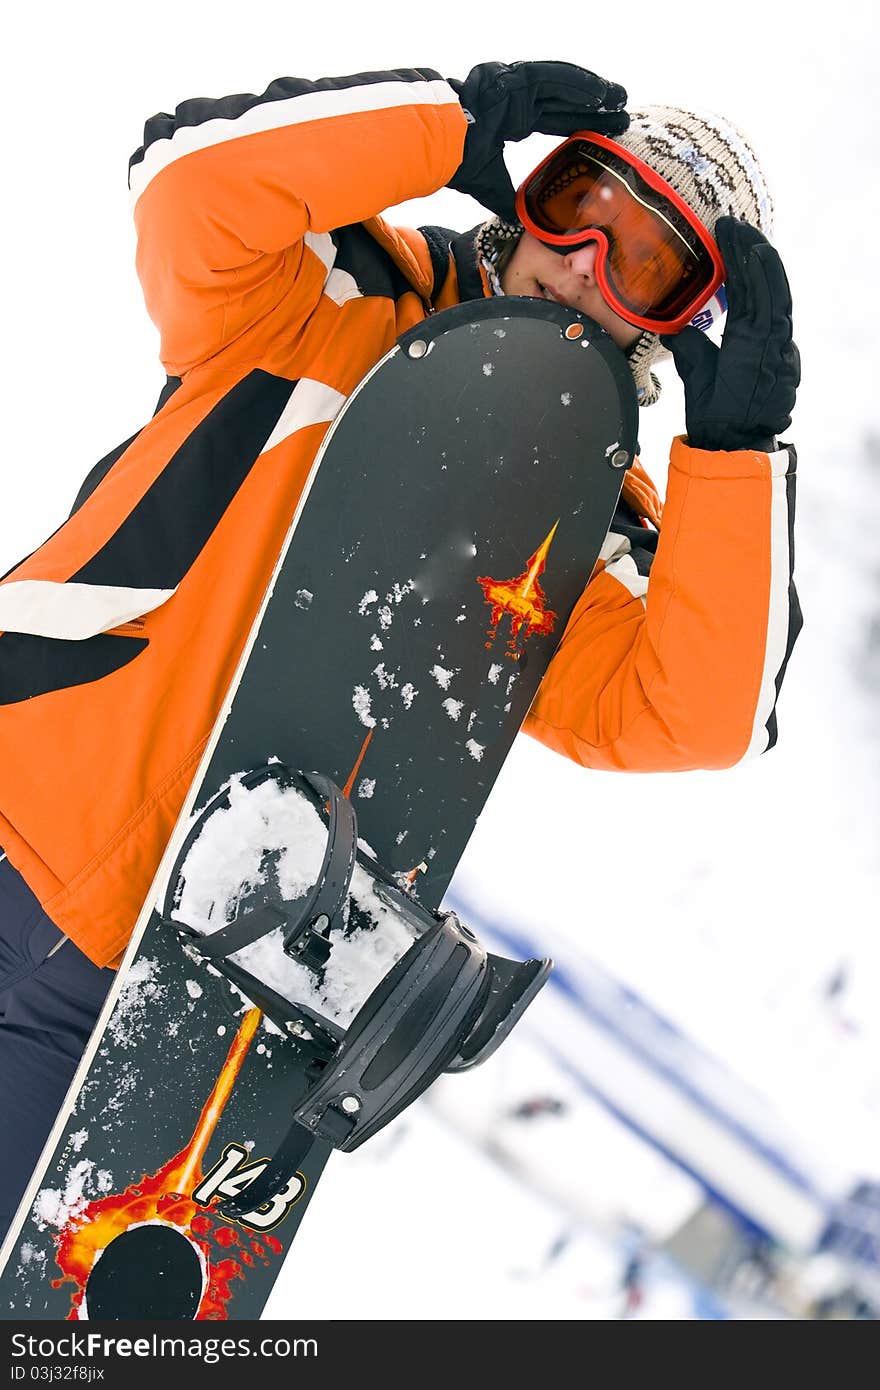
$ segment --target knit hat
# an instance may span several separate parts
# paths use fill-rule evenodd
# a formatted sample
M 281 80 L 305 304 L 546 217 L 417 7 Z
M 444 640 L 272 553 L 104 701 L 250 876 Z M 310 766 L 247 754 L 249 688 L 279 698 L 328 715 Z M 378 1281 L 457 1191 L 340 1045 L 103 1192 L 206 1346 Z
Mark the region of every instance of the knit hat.
M 665 106 L 651 106 L 630 113 L 630 126 L 614 139 L 660 174 L 700 218 L 711 234 L 719 217 L 729 214 L 752 223 L 768 236 L 772 233 L 773 207 L 766 180 L 754 151 L 742 132 L 721 116 Z M 635 382 L 640 405 L 647 406 L 658 400 L 661 386 L 650 365 L 668 354 L 656 333 L 644 331 L 626 353 Z M 474 243 L 495 292 L 501 293 L 495 264 L 504 247 L 521 234 L 523 226 L 493 218 L 481 228 Z M 698 325 L 706 330 L 723 312 L 727 302 L 720 292 L 698 315 Z

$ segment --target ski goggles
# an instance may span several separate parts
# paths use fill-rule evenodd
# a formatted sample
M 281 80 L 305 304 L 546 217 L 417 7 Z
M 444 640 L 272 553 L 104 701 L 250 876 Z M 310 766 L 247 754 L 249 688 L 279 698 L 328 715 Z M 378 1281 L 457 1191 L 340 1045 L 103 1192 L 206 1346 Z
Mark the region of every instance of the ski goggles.
M 522 183 L 516 194 L 516 211 L 526 231 L 562 255 L 592 242 L 597 245 L 596 278 L 604 298 L 620 317 L 645 330 L 674 333 L 689 323 L 723 283 L 725 271 L 718 247 L 703 223 L 666 181 L 639 158 L 610 139 L 591 132 L 577 132 L 558 147 Z

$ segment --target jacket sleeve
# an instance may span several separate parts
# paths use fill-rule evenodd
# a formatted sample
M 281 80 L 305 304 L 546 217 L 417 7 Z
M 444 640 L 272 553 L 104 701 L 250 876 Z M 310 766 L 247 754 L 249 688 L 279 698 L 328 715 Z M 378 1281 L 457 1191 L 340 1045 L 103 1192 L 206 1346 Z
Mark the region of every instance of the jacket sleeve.
M 643 550 L 613 524 L 603 551 L 604 565 L 584 590 L 523 727 L 548 746 L 591 768 L 642 772 L 723 768 L 770 748 L 776 741 L 776 700 L 792 646 L 801 627 L 801 614 L 792 579 L 795 453 L 790 445 L 773 453 L 700 451 L 679 438 L 673 445 L 666 500 L 659 535 L 649 532 Z
M 160 113 L 145 123 L 144 142 L 130 160 L 129 178 L 138 241 L 137 264 L 149 312 L 161 335 L 161 357 L 170 375 L 179 375 L 225 346 L 279 298 L 301 266 L 304 237 L 368 219 L 399 202 L 432 193 L 446 183 L 460 163 L 467 124 L 453 88 L 431 69 L 403 69 L 318 80 L 278 79 L 263 94 L 185 101 L 172 114 Z

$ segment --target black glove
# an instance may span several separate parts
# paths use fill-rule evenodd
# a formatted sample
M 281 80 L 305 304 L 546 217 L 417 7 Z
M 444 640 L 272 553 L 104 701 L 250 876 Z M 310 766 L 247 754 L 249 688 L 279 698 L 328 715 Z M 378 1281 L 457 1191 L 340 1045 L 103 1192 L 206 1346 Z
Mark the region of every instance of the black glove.
M 463 82 L 448 78 L 471 122 L 466 136 L 463 159 L 449 186 L 470 196 L 509 222 L 515 219 L 515 192 L 502 156 L 505 140 L 520 141 L 535 132 L 565 136 L 579 129 L 589 129 L 611 137 L 625 132 L 630 119 L 623 109 L 628 96 L 623 88 L 568 62 L 520 62 L 509 65 L 494 62 L 476 65 Z
M 676 335 L 662 336 L 661 341 L 671 352 L 684 386 L 688 441 L 693 447 L 710 450 L 775 449 L 775 437 L 789 427 L 800 377 L 800 356 L 792 338 L 792 304 L 788 282 L 780 257 L 760 231 L 743 221 L 724 216 L 716 223 L 715 234 L 726 270 L 728 316 L 720 348 L 696 328 L 689 326 Z

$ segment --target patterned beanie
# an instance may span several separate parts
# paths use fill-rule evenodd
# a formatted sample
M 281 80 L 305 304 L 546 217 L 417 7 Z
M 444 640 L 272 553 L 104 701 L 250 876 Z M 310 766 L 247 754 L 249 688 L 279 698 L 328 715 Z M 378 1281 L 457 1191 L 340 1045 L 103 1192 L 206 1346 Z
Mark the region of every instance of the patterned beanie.
M 721 116 L 665 106 L 654 106 L 631 112 L 629 129 L 614 139 L 660 174 L 694 211 L 711 233 L 719 217 L 729 214 L 749 222 L 769 237 L 772 232 L 773 207 L 766 180 L 754 151 L 742 132 Z M 639 404 L 646 407 L 658 399 L 661 386 L 650 365 L 669 354 L 655 333 L 645 330 L 626 353 L 637 389 Z M 493 218 L 478 231 L 475 245 L 495 293 L 502 293 L 495 263 L 505 247 L 522 234 L 522 225 Z M 698 325 L 705 330 L 724 312 L 725 298 L 720 292 L 697 316 Z

